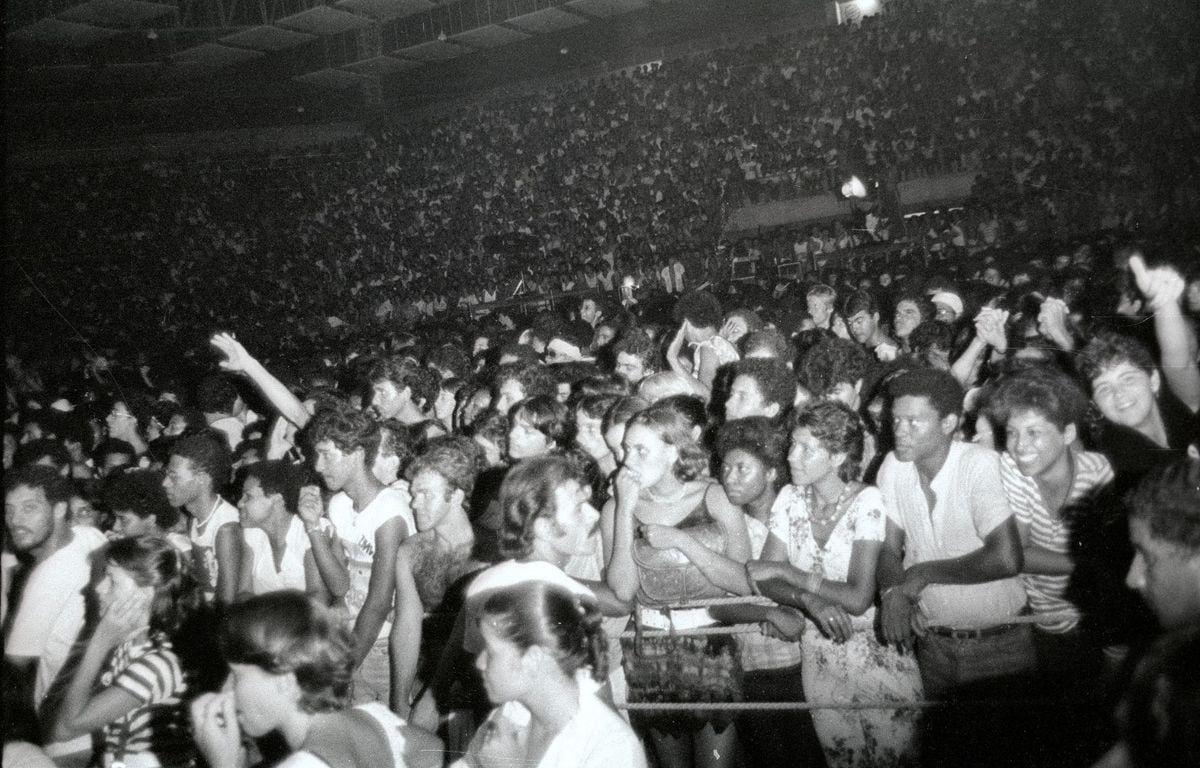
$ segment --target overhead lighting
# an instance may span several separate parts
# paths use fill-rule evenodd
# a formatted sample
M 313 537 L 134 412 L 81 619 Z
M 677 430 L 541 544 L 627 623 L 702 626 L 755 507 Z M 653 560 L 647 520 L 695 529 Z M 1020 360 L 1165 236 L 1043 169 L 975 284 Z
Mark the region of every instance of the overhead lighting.
M 867 190 L 863 182 L 857 176 L 853 176 L 841 186 L 841 194 L 843 198 L 853 198 L 862 199 L 867 197 Z

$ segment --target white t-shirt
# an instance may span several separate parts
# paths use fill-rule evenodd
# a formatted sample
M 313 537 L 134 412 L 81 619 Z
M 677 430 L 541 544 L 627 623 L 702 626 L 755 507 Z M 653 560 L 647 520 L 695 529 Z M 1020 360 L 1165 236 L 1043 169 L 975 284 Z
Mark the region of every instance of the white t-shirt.
M 302 520 L 298 517 L 293 516 L 286 534 L 284 552 L 277 571 L 270 541 L 266 532 L 258 528 L 242 528 L 243 537 L 250 554 L 250 562 L 241 564 L 250 571 L 252 593 L 256 595 L 287 589 L 306 590 L 304 559 L 311 545 Z
M 210 600 L 215 596 L 218 584 L 219 566 L 215 550 L 215 544 L 218 531 L 229 523 L 239 523 L 239 515 L 237 509 L 219 496 L 213 511 L 204 523 L 203 531 L 199 530 L 201 522 L 193 518 L 189 525 L 189 537 L 191 541 L 194 560 L 198 572 L 195 576 Z
M 407 496 L 398 490 L 389 487 L 383 489 L 362 511 L 355 512 L 352 499 L 343 492 L 338 492 L 329 500 L 328 515 L 345 553 L 350 579 L 350 588 L 345 598 L 351 620 L 356 619 L 367 597 L 375 553 L 375 539 L 377 530 L 384 524 L 397 517 L 403 519 L 407 527 L 405 536 L 414 532 L 416 528 Z M 380 638 L 386 638 L 391 629 L 390 616 L 381 629 Z M 387 563 L 384 567 L 392 567 L 393 563 Z
M 589 680 L 579 680 L 579 709 L 554 737 L 535 768 L 644 768 L 647 764 L 643 746 L 629 725 L 593 693 L 596 685 Z M 509 702 L 493 710 L 484 726 L 477 731 L 464 758 L 454 763 L 453 768 L 476 765 L 475 754 L 484 747 L 493 730 L 515 734 L 518 745 L 527 745 L 531 720 L 527 709 L 518 702 Z
M 94 528 L 73 528 L 73 540 L 34 568 L 21 594 L 5 649 L 6 656 L 38 658 L 34 697 L 34 707 L 39 707 L 66 660 L 84 622 L 84 591 L 91 578 L 90 553 L 106 542 L 104 535 Z

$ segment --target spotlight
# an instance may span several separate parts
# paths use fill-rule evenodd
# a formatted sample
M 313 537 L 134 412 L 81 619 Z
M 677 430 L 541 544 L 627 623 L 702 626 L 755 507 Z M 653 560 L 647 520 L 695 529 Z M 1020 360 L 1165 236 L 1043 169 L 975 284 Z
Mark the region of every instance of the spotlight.
M 862 199 L 867 197 L 868 193 L 865 184 L 856 176 L 852 176 L 849 180 L 842 184 L 840 190 L 842 198 L 853 198 Z

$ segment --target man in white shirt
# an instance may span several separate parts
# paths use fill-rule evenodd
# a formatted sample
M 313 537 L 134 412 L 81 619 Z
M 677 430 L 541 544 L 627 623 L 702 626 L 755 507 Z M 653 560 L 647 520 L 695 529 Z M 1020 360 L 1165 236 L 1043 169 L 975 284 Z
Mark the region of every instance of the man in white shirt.
M 14 609 L 14 616 L 5 644 L 5 686 L 21 691 L 18 702 L 36 712 L 41 709 L 65 664 L 84 622 L 84 591 L 91 578 L 90 554 L 106 540 L 96 528 L 71 526 L 69 503 L 73 491 L 70 482 L 49 466 L 31 465 L 9 472 L 5 484 L 5 523 L 14 551 L 31 559 L 32 569 Z M 46 746 L 49 754 L 60 756 L 90 750 L 90 738 Z
M 888 511 L 887 537 L 879 561 L 879 586 L 882 596 L 882 627 L 885 640 L 903 649 L 915 645 L 926 695 L 936 700 L 966 685 L 1024 675 L 1035 667 L 1031 625 L 1011 622 L 1025 610 L 1026 594 L 1018 575 L 1024 562 L 1017 525 L 1004 493 L 997 453 L 976 445 L 953 441 L 959 423 L 963 393 L 960 385 L 946 372 L 922 369 L 907 372 L 892 383 L 894 450 L 884 461 L 877 480 Z
M 346 408 L 336 408 L 320 413 L 314 420 L 311 437 L 316 457 L 315 468 L 333 495 L 328 504 L 328 516 L 336 531 L 337 544 L 322 535 L 309 537 L 315 558 L 329 554 L 320 550 L 338 544 L 343 546 L 350 574 L 350 588 L 345 601 L 353 624 L 356 664 L 353 695 L 355 703 L 378 701 L 388 705 L 391 680 L 388 643 L 395 586 L 395 558 L 401 541 L 416 530 L 406 492 L 385 486 L 371 472 L 380 441 L 380 427 L 363 413 Z

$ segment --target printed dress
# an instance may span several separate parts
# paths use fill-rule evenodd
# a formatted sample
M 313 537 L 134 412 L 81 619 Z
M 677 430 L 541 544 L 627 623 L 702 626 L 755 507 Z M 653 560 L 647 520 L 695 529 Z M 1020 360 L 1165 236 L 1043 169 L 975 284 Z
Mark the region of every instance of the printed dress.
M 852 617 L 853 637 L 842 645 L 825 638 L 814 625 L 807 628 L 801 640 L 803 680 L 806 700 L 814 704 L 866 703 L 884 701 L 911 702 L 922 698 L 921 682 L 915 659 L 900 654 L 876 640 L 874 606 L 861 616 Z M 885 514 L 882 497 L 877 488 L 866 486 L 853 499 L 822 548 L 812 533 L 804 490 L 791 484 L 782 489 L 770 514 L 768 528 L 786 545 L 790 565 L 834 581 L 847 581 L 854 541 L 883 541 L 885 536 Z M 829 768 L 916 765 L 916 728 L 918 709 L 813 709 L 813 721 Z

